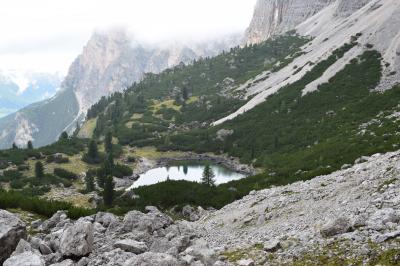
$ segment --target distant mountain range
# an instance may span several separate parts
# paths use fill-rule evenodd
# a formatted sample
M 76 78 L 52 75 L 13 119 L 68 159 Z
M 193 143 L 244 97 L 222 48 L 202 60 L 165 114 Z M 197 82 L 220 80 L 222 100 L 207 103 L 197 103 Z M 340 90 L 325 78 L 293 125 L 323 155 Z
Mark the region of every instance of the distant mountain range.
M 43 146 L 56 140 L 62 131 L 66 131 L 70 133 L 76 128 L 77 123 L 83 120 L 89 107 L 95 103 L 102 97 L 125 89 L 143 78 L 146 73 L 157 73 L 181 63 L 187 64 L 198 58 L 214 56 L 241 43 L 241 35 L 231 35 L 217 40 L 185 44 L 176 42 L 170 44 L 154 45 L 138 42 L 124 30 L 119 29 L 106 32 L 95 32 L 81 53 L 70 67 L 68 74 L 61 84 L 60 89 L 54 97 L 31 105 L 12 114 L 0 119 L 0 148 L 7 148 L 14 142 L 20 146 L 25 146 L 28 140 L 32 140 L 35 146 Z
M 15 70 L 9 71 L 0 70 L 0 118 L 14 112 L 26 106 L 35 102 L 41 101 L 55 95 L 61 84 L 62 78 L 61 74 L 57 73 L 53 74 L 45 73 L 23 72 Z

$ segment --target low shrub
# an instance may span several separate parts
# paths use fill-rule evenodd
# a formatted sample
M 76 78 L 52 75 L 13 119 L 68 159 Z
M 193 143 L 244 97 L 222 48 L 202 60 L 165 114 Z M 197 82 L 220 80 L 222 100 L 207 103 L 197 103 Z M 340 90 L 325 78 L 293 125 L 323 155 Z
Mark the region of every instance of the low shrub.
M 55 168 L 54 171 L 54 175 L 58 176 L 58 177 L 70 180 L 75 180 L 77 179 L 77 175 L 76 174 L 62 168 Z

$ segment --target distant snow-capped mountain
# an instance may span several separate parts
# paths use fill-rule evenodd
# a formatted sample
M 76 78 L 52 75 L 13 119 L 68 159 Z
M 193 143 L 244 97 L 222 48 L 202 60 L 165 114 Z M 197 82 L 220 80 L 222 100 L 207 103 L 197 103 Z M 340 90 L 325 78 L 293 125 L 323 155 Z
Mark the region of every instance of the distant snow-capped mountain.
M 60 86 L 62 79 L 61 74 L 57 73 L 52 74 L 48 73 L 40 73 L 12 70 L 0 70 L 0 117 L 5 116 L 18 110 L 32 103 L 50 98 L 55 95 Z

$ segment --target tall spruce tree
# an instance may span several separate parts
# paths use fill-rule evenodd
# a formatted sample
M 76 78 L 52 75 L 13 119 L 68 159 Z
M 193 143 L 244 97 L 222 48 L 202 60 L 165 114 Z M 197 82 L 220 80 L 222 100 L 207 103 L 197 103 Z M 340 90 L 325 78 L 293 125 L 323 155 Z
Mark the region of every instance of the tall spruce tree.
M 37 179 L 41 179 L 44 175 L 44 167 L 42 163 L 43 162 L 38 161 L 37 163 L 36 161 L 35 168 L 35 176 Z
M 94 179 L 94 175 L 93 171 L 89 171 L 91 170 L 87 171 L 85 178 L 86 187 L 86 191 L 89 192 L 94 191 L 95 189 Z
M 203 172 L 202 184 L 206 185 L 212 187 L 210 186 L 215 186 L 215 175 L 211 167 L 207 164 L 204 169 Z
M 27 144 L 27 149 L 32 150 L 33 148 L 33 144 L 31 140 L 29 140 Z
M 105 137 L 104 144 L 106 153 L 112 153 L 113 144 L 112 143 L 112 134 L 109 130 L 109 133 L 108 131 Z
M 68 140 L 69 137 L 67 132 L 65 131 L 63 132 L 62 132 L 59 138 L 59 140 Z
M 105 181 L 103 195 L 104 204 L 108 206 L 111 206 L 113 202 L 114 198 L 115 191 L 114 190 L 115 185 L 112 177 L 111 176 L 107 176 Z
M 96 142 L 95 140 L 91 140 L 89 144 L 87 156 L 90 161 L 95 162 L 97 161 L 99 156 L 97 143 Z

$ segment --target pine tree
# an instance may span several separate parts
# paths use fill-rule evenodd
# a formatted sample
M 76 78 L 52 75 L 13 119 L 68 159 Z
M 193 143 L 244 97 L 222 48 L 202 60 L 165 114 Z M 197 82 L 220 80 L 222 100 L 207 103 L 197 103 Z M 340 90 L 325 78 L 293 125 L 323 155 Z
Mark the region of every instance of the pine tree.
M 88 158 L 93 161 L 96 161 L 98 157 L 98 149 L 97 144 L 95 140 L 91 140 L 89 144 L 88 151 Z
M 59 140 L 68 140 L 69 137 L 67 132 L 63 131 L 65 132 L 62 132 L 59 138 Z
M 113 171 L 114 165 L 114 158 L 112 153 L 108 154 L 107 154 L 106 158 L 103 164 L 103 167 L 105 171 L 106 176 L 107 175 L 111 175 Z
M 35 165 L 35 174 L 36 178 L 41 179 L 44 175 L 44 168 L 42 162 L 38 161 Z
M 106 176 L 105 172 L 103 168 L 100 168 L 97 172 L 97 176 L 96 181 L 98 185 L 100 188 L 104 188 L 104 187 Z
M 107 134 L 106 134 L 104 142 L 105 150 L 108 153 L 112 153 L 113 144 L 112 143 L 112 134 L 111 132 L 107 132 Z
M 182 97 L 184 101 L 188 100 L 189 96 L 188 98 L 188 90 L 186 86 L 184 86 L 182 90 Z
M 15 150 L 19 149 L 18 148 L 18 147 L 15 142 L 12 144 L 12 149 Z
M 86 186 L 86 191 L 89 192 L 94 191 L 95 189 L 94 179 L 94 175 L 92 171 L 88 171 L 86 174 L 85 180 Z
M 112 177 L 111 176 L 107 176 L 106 180 L 105 180 L 103 196 L 104 204 L 108 206 L 111 206 L 113 202 L 114 196 L 115 191 L 114 190 L 115 185 Z
M 202 184 L 209 186 L 214 186 L 215 184 L 215 175 L 211 167 L 207 164 L 204 169 L 203 173 Z
M 33 144 L 31 140 L 29 140 L 27 144 L 27 149 L 32 150 L 33 148 Z

